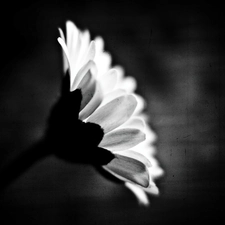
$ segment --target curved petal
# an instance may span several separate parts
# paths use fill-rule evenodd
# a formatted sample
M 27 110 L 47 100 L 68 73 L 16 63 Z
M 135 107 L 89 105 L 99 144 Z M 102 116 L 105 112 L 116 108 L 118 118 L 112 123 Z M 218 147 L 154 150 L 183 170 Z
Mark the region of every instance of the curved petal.
M 144 110 L 146 103 L 144 99 L 144 98 L 137 94 L 134 94 L 134 95 L 136 98 L 138 103 L 134 113 L 136 115 L 140 113 Z
M 98 68 L 99 75 L 98 73 L 99 77 L 100 76 L 107 72 L 110 68 L 111 62 L 112 61 L 111 56 L 109 53 L 105 52 L 100 52 L 102 53 L 97 54 L 95 58 L 95 62 Z
M 79 40 L 78 38 L 79 44 L 79 49 L 78 56 L 76 62 L 76 66 L 78 69 L 84 65 L 82 64 L 84 64 L 86 63 L 82 60 L 86 57 L 85 56 L 89 50 L 87 49 L 90 49 L 90 34 L 88 30 L 83 31 L 85 32 L 80 32 L 79 35 Z
M 148 143 L 152 143 L 156 141 L 157 140 L 157 136 L 155 132 L 153 132 L 153 131 L 150 127 L 150 125 L 149 127 L 147 123 L 145 130 L 146 136 L 146 140 Z
M 97 49 L 96 53 L 100 53 L 103 52 L 104 45 L 104 41 L 102 37 L 101 36 L 97 36 L 97 38 L 96 36 L 94 40 L 96 44 L 96 51 Z
M 66 72 L 66 69 L 69 69 L 69 73 L 71 77 L 71 71 L 72 73 L 71 69 L 70 64 L 71 66 L 70 59 L 70 58 L 67 46 L 66 45 L 64 40 L 60 37 L 58 38 L 57 39 L 57 40 L 61 46 L 63 50 L 63 54 L 64 60 L 63 58 L 65 65 L 64 63 L 64 69 Z M 66 62 L 67 60 L 67 63 L 65 63 Z
M 149 173 L 147 167 L 141 162 L 135 159 L 128 157 L 116 154 L 115 153 L 115 158 L 113 159 L 105 166 L 104 167 L 106 170 L 114 175 L 119 175 L 120 177 L 124 177 L 125 179 L 140 185 L 144 187 L 148 187 L 150 182 Z
M 128 93 L 130 93 L 134 92 L 137 86 L 137 82 L 136 81 L 133 77 L 129 76 L 125 77 L 121 84 L 121 87 L 125 87 L 124 88 Z
M 131 183 L 127 182 L 125 182 L 125 186 L 130 190 L 133 192 L 137 199 L 140 205 L 148 206 L 149 204 L 149 200 L 147 195 L 145 191 L 140 187 Z
M 157 186 L 156 186 L 154 182 L 151 182 L 149 187 L 147 188 L 142 189 L 146 192 L 150 194 L 159 195 L 159 190 Z
M 122 124 L 128 120 L 133 113 L 136 107 L 137 103 L 136 98 L 132 95 L 124 95 L 113 100 L 100 108 L 93 113 L 88 120 L 88 122 L 90 122 L 98 124 L 103 128 L 105 134 L 120 126 Z
M 164 170 L 160 167 L 158 162 L 155 157 L 149 157 L 149 160 L 150 158 L 152 164 L 152 168 L 150 168 L 150 173 L 151 171 L 152 178 L 154 178 L 154 179 L 159 177 L 163 175 L 164 174 Z
M 65 36 L 61 28 L 58 28 L 60 36 L 63 40 L 65 43 L 66 41 Z
M 155 146 L 151 145 L 150 146 L 147 142 L 146 144 L 146 139 L 145 141 L 136 146 L 132 148 L 132 150 L 140 153 L 146 157 L 151 161 L 150 159 L 151 155 L 153 155 L 155 152 Z
M 79 114 L 79 118 L 80 120 L 84 120 L 90 116 L 99 106 L 101 103 L 103 96 L 102 98 L 102 93 L 99 83 L 96 83 L 96 87 L 95 92 L 93 97 L 87 105 L 81 110 Z
M 105 94 L 112 91 L 114 88 L 116 84 L 117 80 L 117 71 L 115 69 L 111 69 L 109 70 L 99 78 L 99 80 L 101 83 L 102 89 L 103 87 L 103 93 Z
M 128 157 L 133 158 L 141 162 L 147 166 L 147 167 L 151 167 L 152 166 L 151 163 L 144 155 L 132 150 L 124 150 L 126 151 L 113 152 L 116 154 L 123 155 Z
M 67 43 L 66 41 L 69 50 L 70 52 L 70 54 L 73 49 L 74 41 L 74 39 L 78 34 L 79 33 L 78 29 L 74 23 L 70 21 L 67 21 L 66 24 L 66 35 Z
M 111 151 L 121 151 L 129 149 L 135 146 L 141 142 L 145 140 L 145 134 L 138 129 L 128 128 L 124 128 L 122 129 L 118 129 L 109 133 L 105 134 L 103 138 L 99 145 L 99 146 L 107 149 Z
M 63 53 L 63 72 L 66 73 L 66 72 L 69 67 L 67 57 L 66 58 L 65 53 Z M 63 32 L 61 28 L 58 28 L 60 35 L 61 39 L 66 43 L 66 40 Z
M 128 128 L 134 128 L 138 129 L 142 131 L 145 129 L 145 124 L 144 120 L 138 117 L 131 117 L 128 121 L 124 123 L 121 127 Z
M 113 67 L 115 68 L 113 69 L 116 69 L 118 74 L 118 77 L 117 88 L 120 88 L 122 80 L 124 79 L 124 71 L 123 67 L 122 67 L 118 65 Z
M 124 73 L 125 73 L 124 70 L 121 66 L 116 66 L 114 67 L 118 72 L 118 77 L 117 88 L 121 88 L 125 89 L 128 93 L 133 93 L 137 86 L 136 80 L 132 77 L 130 76 L 126 76 L 125 78 Z
M 110 92 L 105 95 L 103 100 L 101 104 L 102 106 L 105 105 L 114 99 L 115 99 L 121 96 L 126 94 L 125 90 L 121 89 L 115 89 L 115 90 Z
M 90 70 L 89 70 L 83 78 L 77 88 L 77 89 L 81 89 L 82 95 L 82 99 L 80 109 L 80 111 L 88 104 L 93 97 L 95 92 L 96 86 L 96 82 Z
M 93 41 L 91 41 L 88 48 L 86 52 L 81 60 L 81 65 L 86 64 L 88 61 L 93 60 L 94 60 L 95 54 L 95 42 Z
M 77 87 L 77 86 L 81 81 L 85 75 L 89 70 L 91 70 L 92 67 L 95 67 L 95 63 L 91 60 L 89 61 L 81 68 L 80 69 L 76 75 L 72 77 L 74 77 L 74 80 L 72 84 L 71 91 L 75 90 Z
M 76 65 L 76 60 L 79 54 L 79 50 L 80 46 L 79 41 L 79 33 L 80 33 L 78 29 L 74 23 L 70 21 L 67 21 L 66 25 L 67 39 L 67 45 L 71 60 L 72 64 L 71 66 L 75 68 L 72 69 L 75 71 Z

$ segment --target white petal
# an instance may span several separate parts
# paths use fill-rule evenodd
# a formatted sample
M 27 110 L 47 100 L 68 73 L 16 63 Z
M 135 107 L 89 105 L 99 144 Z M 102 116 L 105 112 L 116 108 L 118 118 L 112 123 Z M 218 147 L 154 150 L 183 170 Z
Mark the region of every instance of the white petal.
M 71 72 L 72 72 L 70 67 L 71 63 L 70 62 L 70 58 L 69 54 L 68 49 L 63 39 L 59 37 L 58 39 L 57 39 L 63 50 L 64 59 L 64 63 L 67 59 L 67 65 L 66 67 L 66 62 L 64 65 L 64 70 L 66 71 L 68 65 L 68 69 L 70 70 L 69 72 L 71 76 Z
M 145 141 L 141 143 L 133 148 L 131 149 L 138 152 L 142 154 L 146 157 L 151 161 L 150 159 L 151 159 L 153 154 L 155 154 L 156 148 L 156 147 L 150 144 L 146 143 L 146 139 Z
M 103 100 L 101 104 L 101 106 L 105 105 L 114 99 L 115 99 L 121 96 L 126 94 L 125 90 L 121 89 L 117 89 L 115 90 L 110 92 L 105 95 Z
M 66 41 L 66 40 L 63 32 L 61 28 L 58 28 L 60 36 L 63 40 L 65 43 Z
M 148 167 L 150 168 L 152 166 L 151 163 L 144 155 L 132 150 L 124 150 L 126 151 L 113 152 L 116 154 L 122 155 L 132 158 L 136 159 L 144 164 Z
M 99 75 L 100 76 L 107 72 L 110 68 L 111 62 L 112 60 L 110 54 L 105 52 L 101 52 L 100 54 L 96 55 L 95 60 L 97 67 L 98 67 Z
M 76 64 L 77 68 L 78 68 L 82 67 L 85 62 L 83 61 L 84 59 L 87 54 L 90 44 L 90 35 L 89 31 L 85 30 L 87 31 L 81 32 L 79 34 L 79 42 L 80 44 L 79 55 L 77 59 Z
M 65 73 L 69 67 L 67 57 L 66 58 L 64 51 L 63 54 L 63 72 Z M 65 42 L 66 42 L 64 34 L 61 28 L 58 28 L 60 35 L 61 39 Z
M 115 154 L 115 158 L 112 160 L 105 166 L 103 167 L 108 171 L 113 173 L 111 174 L 117 174 L 122 177 L 130 181 L 140 185 L 144 187 L 148 187 L 150 182 L 149 173 L 147 168 L 146 165 L 139 161 L 135 159 L 120 155 Z
M 95 54 L 95 45 L 94 41 L 91 41 L 91 42 L 86 52 L 81 60 L 81 65 L 86 64 L 88 61 L 93 60 L 94 60 Z
M 89 70 L 91 70 L 92 67 L 95 67 L 95 63 L 91 60 L 87 62 L 78 72 L 74 77 L 74 82 L 70 85 L 72 85 L 71 87 L 71 91 L 75 90 L 77 87 L 77 86 L 81 81 L 85 75 Z
M 144 98 L 137 94 L 134 94 L 136 98 L 138 103 L 134 113 L 136 115 L 140 113 L 144 110 L 146 103 L 144 99 Z
M 66 34 L 67 44 L 69 51 L 71 51 L 73 47 L 74 35 L 74 34 L 79 32 L 78 29 L 74 23 L 70 21 L 67 21 L 66 24 Z
M 118 73 L 118 79 L 117 88 L 120 88 L 120 85 L 122 81 L 124 78 L 124 71 L 123 67 L 119 66 L 115 66 L 114 69 L 116 69 Z
M 74 41 L 70 54 L 71 54 L 71 59 L 72 65 L 71 65 L 75 74 L 79 71 L 78 70 L 84 65 L 79 65 L 79 61 L 78 63 L 79 58 L 80 58 L 83 56 L 79 53 L 81 52 L 82 42 L 81 37 L 80 39 L 81 34 L 79 31 L 76 38 L 76 41 Z
M 100 55 L 103 51 L 104 47 L 104 42 L 102 37 L 98 36 L 99 37 L 96 37 L 94 41 L 95 41 L 96 47 L 96 55 L 97 57 L 99 53 Z
M 152 177 L 153 179 L 154 177 L 154 179 L 159 177 L 163 175 L 164 174 L 164 170 L 160 167 L 158 162 L 156 158 L 152 156 L 148 158 L 150 159 L 148 160 L 150 160 L 152 164 L 152 168 L 150 170 Z
M 75 68 L 72 69 L 75 71 L 76 66 L 76 59 L 79 53 L 80 44 L 79 43 L 79 33 L 80 33 L 78 29 L 75 24 L 70 21 L 67 21 L 66 25 L 67 31 L 67 43 L 68 49 L 70 56 L 72 65 L 70 66 L 75 67 Z
M 164 175 L 164 171 L 161 167 L 157 166 L 158 167 L 152 167 L 151 170 L 152 178 L 155 179 L 160 177 Z
M 89 70 L 81 81 L 77 88 L 77 89 L 81 89 L 82 95 L 82 99 L 80 109 L 81 110 L 88 104 L 93 97 L 94 95 L 96 86 L 96 82 L 90 70 Z
M 102 93 L 101 88 L 98 82 L 97 81 L 96 86 L 95 92 L 93 97 L 90 101 L 85 107 L 84 109 L 83 107 L 83 111 L 82 109 L 79 114 L 79 118 L 80 120 L 84 120 L 90 116 L 98 107 L 101 103 L 103 96 L 102 98 Z
M 109 70 L 104 74 L 100 77 L 99 76 L 99 80 L 103 89 L 103 93 L 105 94 L 112 91 L 114 88 L 116 84 L 117 80 L 117 71 L 115 69 L 111 69 Z
M 144 131 L 145 127 L 145 123 L 144 120 L 138 117 L 134 117 L 132 116 L 128 121 L 124 123 L 121 127 L 130 128 L 134 128 L 138 129 L 142 131 Z
M 159 190 L 157 186 L 156 186 L 154 182 L 151 182 L 149 187 L 147 188 L 143 188 L 144 191 L 150 194 L 157 195 L 159 195 Z
M 145 140 L 145 134 L 138 129 L 128 128 L 124 128 L 122 129 L 118 129 L 104 135 L 103 139 L 100 143 L 99 146 L 107 149 L 111 151 L 121 151 L 129 149 L 135 146 L 141 142 Z
M 120 180 L 124 182 L 128 182 L 132 183 L 136 185 L 137 184 L 133 182 L 128 179 L 127 179 L 124 177 L 119 175 L 111 170 L 106 167 L 108 166 L 103 166 L 103 170 L 104 169 L 108 172 L 112 174 L 112 175 L 116 177 Z
M 133 77 L 129 76 L 124 77 L 124 69 L 120 66 L 116 66 L 114 67 L 118 72 L 118 79 L 117 88 L 121 88 L 125 90 L 129 93 L 135 92 L 133 91 L 136 89 L 137 85 L 136 81 Z
M 93 113 L 88 120 L 88 122 L 90 122 L 98 124 L 102 127 L 105 133 L 105 134 L 118 127 L 122 124 L 128 120 L 133 113 L 136 107 L 137 103 L 136 98 L 132 95 L 124 95 L 113 100 L 100 108 Z
M 125 77 L 121 84 L 121 88 L 123 88 L 129 93 L 130 93 L 134 92 L 137 86 L 137 82 L 136 81 L 133 77 L 129 76 L 127 77 Z
M 148 206 L 149 204 L 149 200 L 147 195 L 145 191 L 140 187 L 131 183 L 127 182 L 125 182 L 125 186 L 133 192 L 137 199 L 140 205 Z
M 146 123 L 145 131 L 146 135 L 146 140 L 148 143 L 152 143 L 156 141 L 157 137 L 155 132 L 153 131 L 152 130 L 148 124 Z

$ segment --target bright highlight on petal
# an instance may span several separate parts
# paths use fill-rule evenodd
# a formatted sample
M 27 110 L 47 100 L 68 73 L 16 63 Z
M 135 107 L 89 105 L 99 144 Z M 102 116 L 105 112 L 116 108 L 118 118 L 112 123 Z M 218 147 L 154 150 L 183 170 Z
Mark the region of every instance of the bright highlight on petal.
M 63 60 L 65 64 L 64 65 L 64 71 L 65 73 L 68 68 L 70 70 L 69 64 L 70 66 L 70 59 L 68 50 L 64 40 L 63 39 L 59 37 L 58 39 L 57 39 L 63 50 L 63 56 L 64 60 Z M 71 71 L 70 72 L 71 74 Z
M 121 129 L 116 129 L 116 130 L 106 134 L 103 139 L 99 145 L 99 146 L 107 149 L 111 151 L 123 151 L 131 148 L 135 146 L 141 142 L 145 140 L 145 134 L 141 131 L 139 129 L 129 128 L 125 128 Z
M 82 95 L 83 97 L 81 103 L 80 110 L 82 110 L 90 101 L 93 97 L 95 92 L 96 86 L 96 82 L 90 70 L 89 70 L 83 78 L 77 88 L 77 89 L 81 89 Z
M 89 47 L 86 52 L 82 59 L 81 60 L 81 65 L 83 65 L 90 61 L 94 59 L 95 55 L 95 45 L 94 41 L 92 41 L 89 46 Z
M 99 83 L 96 83 L 96 87 L 94 95 L 90 102 L 86 105 L 84 109 L 80 111 L 79 115 L 79 119 L 81 120 L 85 120 L 86 119 L 98 108 L 101 103 L 103 96 L 102 90 L 101 89 Z
M 127 122 L 122 125 L 122 127 L 131 128 L 136 128 L 142 131 L 144 131 L 146 126 L 145 127 L 145 123 L 144 120 L 138 117 L 134 117 L 130 118 Z
M 148 167 L 150 167 L 148 168 L 152 167 L 152 164 L 151 163 L 144 155 L 132 150 L 127 150 L 123 151 L 118 151 L 114 153 L 125 156 L 136 159 L 143 163 L 144 164 Z
M 110 69 L 109 71 L 104 74 L 99 78 L 103 91 L 105 94 L 112 91 L 116 85 L 117 81 L 117 71 L 114 69 Z
M 93 113 L 87 121 L 88 122 L 90 122 L 98 124 L 102 127 L 105 133 L 105 134 L 120 126 L 120 125 L 124 123 L 130 118 L 134 111 L 137 104 L 137 102 L 134 96 L 130 95 L 124 95 L 113 100 L 100 108 Z
M 137 198 L 140 204 L 147 206 L 149 202 L 147 194 L 151 194 L 158 195 L 159 191 L 155 183 L 155 179 L 161 176 L 164 172 L 155 157 L 156 151 L 156 147 L 153 145 L 156 140 L 156 135 L 148 125 L 148 116 L 144 113 L 146 102 L 140 95 L 134 93 L 137 86 L 136 80 L 130 76 L 125 76 L 124 69 L 120 66 L 111 66 L 112 61 L 110 53 L 104 51 L 104 42 L 102 37 L 97 37 L 91 42 L 89 31 L 80 31 L 72 21 L 66 21 L 66 36 L 60 28 L 59 30 L 60 36 L 58 40 L 63 52 L 63 69 L 64 73 L 69 72 L 70 78 L 70 91 L 72 92 L 77 89 L 81 89 L 82 97 L 79 115 L 79 120 L 99 125 L 104 130 L 104 135 L 98 147 L 113 154 L 115 158 L 111 160 L 108 164 L 103 166 L 105 170 L 124 182 L 125 186 L 131 190 Z M 84 148 L 80 150 L 86 151 Z
M 77 87 L 77 86 L 81 81 L 85 75 L 90 69 L 91 71 L 91 68 L 95 66 L 93 61 L 91 60 L 89 61 L 81 67 L 81 68 L 78 72 L 72 84 L 71 91 L 75 90 Z
M 116 89 L 110 92 L 105 95 L 103 100 L 101 104 L 101 106 L 105 105 L 114 99 L 119 98 L 117 97 L 124 96 L 126 93 L 126 91 L 122 89 Z
M 130 181 L 140 185 L 143 187 L 148 187 L 149 185 L 149 174 L 146 165 L 139 161 L 135 159 L 129 157 L 116 154 L 115 153 L 115 158 L 106 166 L 105 166 L 109 172 L 113 171 L 112 172 Z
M 148 196 L 147 196 L 146 192 L 137 186 L 131 183 L 127 182 L 125 182 L 125 186 L 133 192 L 137 199 L 140 205 L 148 206 L 149 204 Z
M 150 194 L 157 195 L 159 195 L 159 190 L 157 186 L 156 187 L 155 183 L 151 183 L 150 186 L 151 187 L 145 188 L 144 187 L 144 191 Z

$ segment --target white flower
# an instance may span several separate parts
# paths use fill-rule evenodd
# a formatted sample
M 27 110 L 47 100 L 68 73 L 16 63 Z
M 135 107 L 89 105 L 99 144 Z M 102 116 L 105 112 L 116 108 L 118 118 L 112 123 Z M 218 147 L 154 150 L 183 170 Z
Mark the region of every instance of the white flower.
M 60 28 L 60 36 L 58 40 L 63 50 L 64 72 L 69 70 L 70 78 L 70 91 L 77 89 L 81 89 L 82 97 L 79 119 L 85 122 L 90 122 L 100 125 L 104 132 L 104 136 L 102 140 L 99 144 L 100 147 L 112 152 L 115 158 L 102 167 L 107 171 L 123 181 L 125 181 L 125 185 L 135 193 L 141 203 L 148 204 L 148 200 L 145 191 L 151 193 L 158 193 L 158 190 L 154 182 L 154 178 L 162 173 L 162 171 L 153 155 L 153 146 L 151 145 L 155 138 L 155 135 L 145 123 L 145 117 L 142 112 L 144 105 L 144 101 L 142 97 L 133 93 L 136 87 L 136 82 L 134 78 L 130 77 L 124 77 L 122 69 L 119 67 L 111 68 L 111 57 L 108 53 L 104 52 L 104 43 L 101 37 L 97 37 L 94 41 L 90 41 L 90 35 L 88 31 L 81 32 L 72 22 L 67 21 L 66 26 L 66 38 Z M 152 173 L 152 179 L 149 177 Z

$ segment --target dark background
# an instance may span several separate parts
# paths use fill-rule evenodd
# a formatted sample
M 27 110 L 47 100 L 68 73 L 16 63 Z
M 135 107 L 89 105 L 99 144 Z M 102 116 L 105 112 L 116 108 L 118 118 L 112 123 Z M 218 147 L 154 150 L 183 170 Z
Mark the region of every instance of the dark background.
M 224 87 L 224 8 L 216 2 L 207 3 L 201 2 L 177 4 L 169 4 L 159 1 L 154 2 L 130 1 L 45 1 L 27 2 L 7 3 L 1 7 L 1 40 L 0 97 L 0 162 L 2 168 L 14 158 L 40 140 L 44 133 L 47 118 L 59 89 L 62 69 L 61 50 L 56 40 L 58 36 L 58 27 L 64 27 L 66 19 L 73 20 L 80 29 L 90 29 L 92 37 L 100 34 L 105 40 L 105 49 L 110 52 L 113 58 L 113 65 L 123 65 L 127 75 L 133 75 L 138 81 L 138 92 L 147 100 L 148 106 L 146 112 L 151 118 L 151 125 L 158 135 L 157 147 L 158 151 L 157 157 L 165 171 L 165 176 L 156 181 L 161 193 L 160 197 L 150 197 L 151 204 L 149 208 L 139 207 L 133 194 L 124 187 L 106 180 L 90 166 L 68 164 L 54 157 L 49 157 L 37 163 L 22 175 L 0 194 L 0 224 L 149 224 L 215 224 L 223 220 L 224 190 Z

